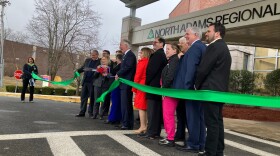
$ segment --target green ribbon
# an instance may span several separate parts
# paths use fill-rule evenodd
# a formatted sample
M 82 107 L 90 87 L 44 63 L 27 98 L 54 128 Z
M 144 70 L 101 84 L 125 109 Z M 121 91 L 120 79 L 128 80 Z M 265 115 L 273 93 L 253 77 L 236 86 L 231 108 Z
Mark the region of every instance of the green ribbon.
M 31 74 L 34 79 L 47 82 L 50 82 L 51 84 L 58 85 L 66 86 L 70 84 L 74 81 L 74 79 L 80 76 L 80 74 L 76 71 L 75 73 L 74 71 L 74 74 L 73 78 L 65 80 L 65 81 L 58 82 L 56 81 L 52 81 L 46 80 L 41 77 L 37 75 L 33 72 L 31 73 L 33 74 Z
M 272 108 L 280 108 L 280 97 L 264 96 L 251 95 L 245 94 L 241 94 L 225 92 L 214 91 L 206 90 L 181 90 L 177 89 L 159 88 L 138 84 L 125 79 L 119 78 L 119 79 L 114 81 L 114 82 L 107 91 L 102 94 L 97 100 L 97 102 L 104 102 L 104 99 L 106 95 L 107 94 L 114 89 L 119 85 L 119 81 L 125 84 L 135 88 L 144 92 L 158 95 L 165 96 L 182 99 L 191 100 L 207 101 L 234 104 L 240 105 L 255 106 L 265 107 Z

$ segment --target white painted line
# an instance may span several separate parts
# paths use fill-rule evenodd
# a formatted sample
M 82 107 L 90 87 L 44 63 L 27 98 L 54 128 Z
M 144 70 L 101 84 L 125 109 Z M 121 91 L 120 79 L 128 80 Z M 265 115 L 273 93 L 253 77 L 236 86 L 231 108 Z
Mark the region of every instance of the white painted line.
M 73 136 L 78 136 L 95 135 L 105 135 L 109 133 L 118 134 L 133 134 L 133 131 L 119 131 L 114 130 L 110 131 L 74 131 L 62 132 L 58 132 L 40 133 L 34 133 L 18 134 L 14 134 L 0 135 L 0 140 L 9 140 L 26 139 L 42 138 L 53 137 L 60 137 L 64 136 L 68 137 Z
M 278 147 L 280 147 L 280 144 L 278 143 L 266 140 L 251 136 L 235 132 L 231 131 L 227 129 L 223 130 L 227 133 L 238 136 L 248 139 L 259 142 L 267 144 Z
M 50 146 L 50 148 L 54 156 L 85 156 L 85 155 L 76 144 L 72 139 L 71 137 L 67 137 L 63 136 L 64 137 L 48 137 L 47 140 Z
M 127 136 L 123 135 L 110 134 L 106 134 L 110 137 L 115 140 L 122 145 L 131 151 L 140 156 L 159 156 L 161 155 L 153 151 L 139 143 L 132 139 Z
M 260 156 L 277 156 L 277 155 L 270 153 L 254 148 L 241 144 L 228 140 L 225 139 L 225 143 L 230 146 L 246 151 Z

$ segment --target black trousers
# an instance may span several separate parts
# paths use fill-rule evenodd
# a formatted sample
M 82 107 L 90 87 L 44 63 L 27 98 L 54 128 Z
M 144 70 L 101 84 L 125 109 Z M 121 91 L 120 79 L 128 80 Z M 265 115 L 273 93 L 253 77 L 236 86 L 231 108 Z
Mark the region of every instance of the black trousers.
M 101 106 L 100 108 L 100 102 L 94 104 L 93 112 L 93 116 L 95 116 L 96 117 L 99 113 L 100 117 L 103 117 L 105 113 L 108 113 L 110 104 L 110 95 L 107 94 L 104 101 Z M 94 99 L 95 102 L 97 98 L 101 96 L 102 94 L 103 93 L 109 89 L 107 88 L 106 88 L 94 86 L 94 97 L 95 101 Z M 108 109 L 107 107 L 106 105 L 105 107 L 105 103 L 108 104 L 109 102 Z
M 104 115 L 108 114 L 110 106 L 111 93 L 108 93 L 105 98 L 104 103 L 103 103 L 101 108 L 102 110 L 102 114 Z M 106 91 L 105 89 L 104 93 Z
M 207 128 L 207 132 L 205 148 L 206 154 L 210 156 L 223 156 L 224 146 L 224 129 L 222 111 L 224 103 L 205 102 L 201 104 L 204 109 L 204 115 L 205 123 Z
M 24 101 L 25 99 L 25 95 L 27 88 L 29 84 L 29 79 L 23 79 L 22 82 L 23 82 L 23 86 L 21 94 L 21 100 Z M 34 87 L 35 86 L 30 86 L 29 89 L 30 92 L 29 101 L 33 101 Z
M 87 105 L 88 99 L 90 96 L 90 103 L 88 109 L 88 113 L 91 114 L 93 113 L 94 98 L 93 93 L 94 93 L 93 88 L 93 84 L 88 82 L 85 82 L 82 87 L 82 90 L 80 100 L 81 98 L 80 113 L 78 114 L 85 114 L 87 110 Z
M 186 120 L 186 113 L 185 104 L 185 100 L 182 100 L 180 99 L 177 106 L 176 110 L 177 122 L 177 128 L 175 136 L 175 138 L 180 139 L 184 139 L 185 141 L 185 136 Z
M 127 127 L 130 129 L 133 129 L 134 123 L 134 118 L 133 107 L 132 100 L 133 94 L 131 90 L 132 90 L 132 88 L 128 86 L 121 88 L 121 105 L 122 121 L 122 126 Z
M 151 99 L 147 99 L 147 114 L 148 120 L 147 135 L 152 136 L 160 136 L 161 130 L 161 124 L 163 120 L 162 109 L 162 101 L 160 100 L 161 101 Z

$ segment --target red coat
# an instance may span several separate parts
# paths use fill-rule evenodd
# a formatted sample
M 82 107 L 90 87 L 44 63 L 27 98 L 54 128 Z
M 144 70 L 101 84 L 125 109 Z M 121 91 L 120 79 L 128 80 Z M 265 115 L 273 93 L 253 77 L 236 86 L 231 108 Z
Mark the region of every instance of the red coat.
M 134 79 L 134 82 L 137 83 L 145 85 L 146 77 L 146 70 L 148 63 L 148 58 L 142 58 L 144 59 L 140 59 L 138 62 Z M 146 93 L 145 93 L 134 88 L 132 88 L 132 90 L 135 94 L 134 101 L 134 105 L 137 109 L 146 110 L 147 108 L 147 106 Z

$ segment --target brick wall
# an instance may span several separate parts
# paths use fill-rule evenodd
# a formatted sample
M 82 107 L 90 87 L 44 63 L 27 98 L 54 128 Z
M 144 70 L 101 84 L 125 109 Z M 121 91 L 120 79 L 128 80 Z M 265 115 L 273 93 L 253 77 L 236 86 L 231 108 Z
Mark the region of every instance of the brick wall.
M 181 1 L 173 10 L 169 15 L 169 18 L 171 18 L 185 14 L 192 12 L 202 10 L 211 7 L 223 4 L 230 2 L 230 0 L 181 0 Z
M 5 62 L 4 75 L 7 76 L 13 76 L 14 71 L 18 69 L 22 70 L 23 65 L 27 62 L 27 58 L 32 56 L 33 52 L 33 45 L 25 44 L 17 42 L 6 40 L 5 39 L 4 46 L 4 50 L 3 57 Z M 36 56 L 35 63 L 38 67 L 39 71 L 39 75 L 45 75 L 47 74 L 48 66 L 48 57 L 47 48 L 39 47 L 37 45 L 36 52 Z M 62 67 L 58 72 L 57 75 L 62 77 L 63 81 L 65 79 L 71 78 L 73 75 L 73 67 L 76 66 L 72 64 L 69 58 L 65 55 L 62 59 L 64 65 Z M 85 58 L 81 56 L 78 60 L 74 61 L 77 62 L 79 61 L 79 65 L 81 65 Z M 77 55 L 73 54 L 75 59 L 77 59 Z
M 189 13 L 189 1 L 191 0 L 181 0 L 181 1 L 173 10 L 169 15 L 169 18 L 171 18 L 185 14 Z

